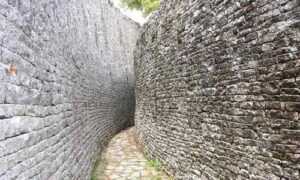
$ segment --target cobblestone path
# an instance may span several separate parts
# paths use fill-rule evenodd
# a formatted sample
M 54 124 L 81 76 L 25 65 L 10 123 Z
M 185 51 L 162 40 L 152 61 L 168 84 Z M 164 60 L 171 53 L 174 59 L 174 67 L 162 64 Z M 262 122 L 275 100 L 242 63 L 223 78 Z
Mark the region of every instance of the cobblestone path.
M 171 180 L 166 174 L 159 170 L 148 161 L 146 159 L 143 154 L 138 147 L 134 139 L 134 128 L 130 128 L 130 129 L 123 131 L 114 137 L 101 157 L 100 161 L 96 167 L 93 174 L 93 180 Z

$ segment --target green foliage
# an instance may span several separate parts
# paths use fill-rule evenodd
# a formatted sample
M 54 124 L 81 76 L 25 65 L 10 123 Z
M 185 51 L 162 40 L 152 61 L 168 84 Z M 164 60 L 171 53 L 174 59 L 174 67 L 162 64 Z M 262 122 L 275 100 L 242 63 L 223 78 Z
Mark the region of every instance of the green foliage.
M 152 177 L 151 180 L 163 180 L 162 177 L 158 176 L 154 177 Z
M 158 173 L 154 175 L 149 179 L 153 180 L 174 180 L 174 178 L 172 177 L 166 177 L 164 174 L 162 164 L 159 160 L 155 159 L 154 160 L 152 159 L 148 159 L 147 161 L 147 165 L 150 167 L 156 169 L 154 170 L 158 172 Z
M 91 180 L 95 180 L 102 179 L 103 177 L 105 168 L 107 164 L 107 160 L 104 158 L 98 157 L 96 161 L 93 169 L 92 172 Z
M 151 12 L 159 8 L 160 4 L 160 0 L 121 0 L 123 4 L 132 9 L 135 9 L 142 10 L 146 16 L 147 15 L 151 13 Z
M 161 164 L 159 160 L 148 160 L 147 162 L 149 166 L 154 168 L 156 171 L 160 171 L 161 169 Z

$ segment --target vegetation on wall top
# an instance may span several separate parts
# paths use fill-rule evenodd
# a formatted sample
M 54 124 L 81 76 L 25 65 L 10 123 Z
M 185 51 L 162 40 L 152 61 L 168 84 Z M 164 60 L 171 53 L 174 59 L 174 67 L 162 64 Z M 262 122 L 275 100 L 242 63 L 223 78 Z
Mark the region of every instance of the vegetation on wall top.
M 154 11 L 158 9 L 160 4 L 160 0 L 121 0 L 124 5 L 125 5 L 131 9 L 137 9 L 143 11 L 144 14 L 147 15 Z

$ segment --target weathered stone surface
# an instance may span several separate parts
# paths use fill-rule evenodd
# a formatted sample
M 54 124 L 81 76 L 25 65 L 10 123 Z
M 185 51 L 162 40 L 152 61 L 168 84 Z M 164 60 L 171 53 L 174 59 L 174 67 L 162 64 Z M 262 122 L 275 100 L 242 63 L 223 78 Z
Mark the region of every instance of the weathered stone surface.
M 136 123 L 140 141 L 145 145 L 145 150 L 155 158 L 160 159 L 171 173 L 176 175 L 177 179 L 192 179 L 196 180 L 215 179 L 285 179 L 296 180 L 300 179 L 300 130 L 299 109 L 300 95 L 299 91 L 300 67 L 300 56 L 299 1 L 293 0 L 191 0 L 163 0 L 160 11 L 151 17 L 148 23 L 144 25 L 135 55 L 136 87 Z
M 139 28 L 137 24 L 125 17 L 106 0 L 12 0 L 0 0 L 0 180 L 19 179 L 62 180 L 73 179 L 89 179 L 95 157 L 109 139 L 113 135 L 128 124 L 129 120 L 133 118 L 134 97 L 133 56 L 132 51 L 135 45 L 136 37 Z

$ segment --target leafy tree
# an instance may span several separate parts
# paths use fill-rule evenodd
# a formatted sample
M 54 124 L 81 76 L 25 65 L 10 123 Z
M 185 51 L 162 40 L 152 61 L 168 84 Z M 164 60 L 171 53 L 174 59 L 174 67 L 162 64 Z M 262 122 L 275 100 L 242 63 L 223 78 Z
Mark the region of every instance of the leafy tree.
M 151 13 L 151 12 L 159 8 L 160 2 L 160 0 L 122 0 L 122 3 L 128 7 L 132 9 L 135 9 L 142 10 L 146 16 L 147 15 Z

